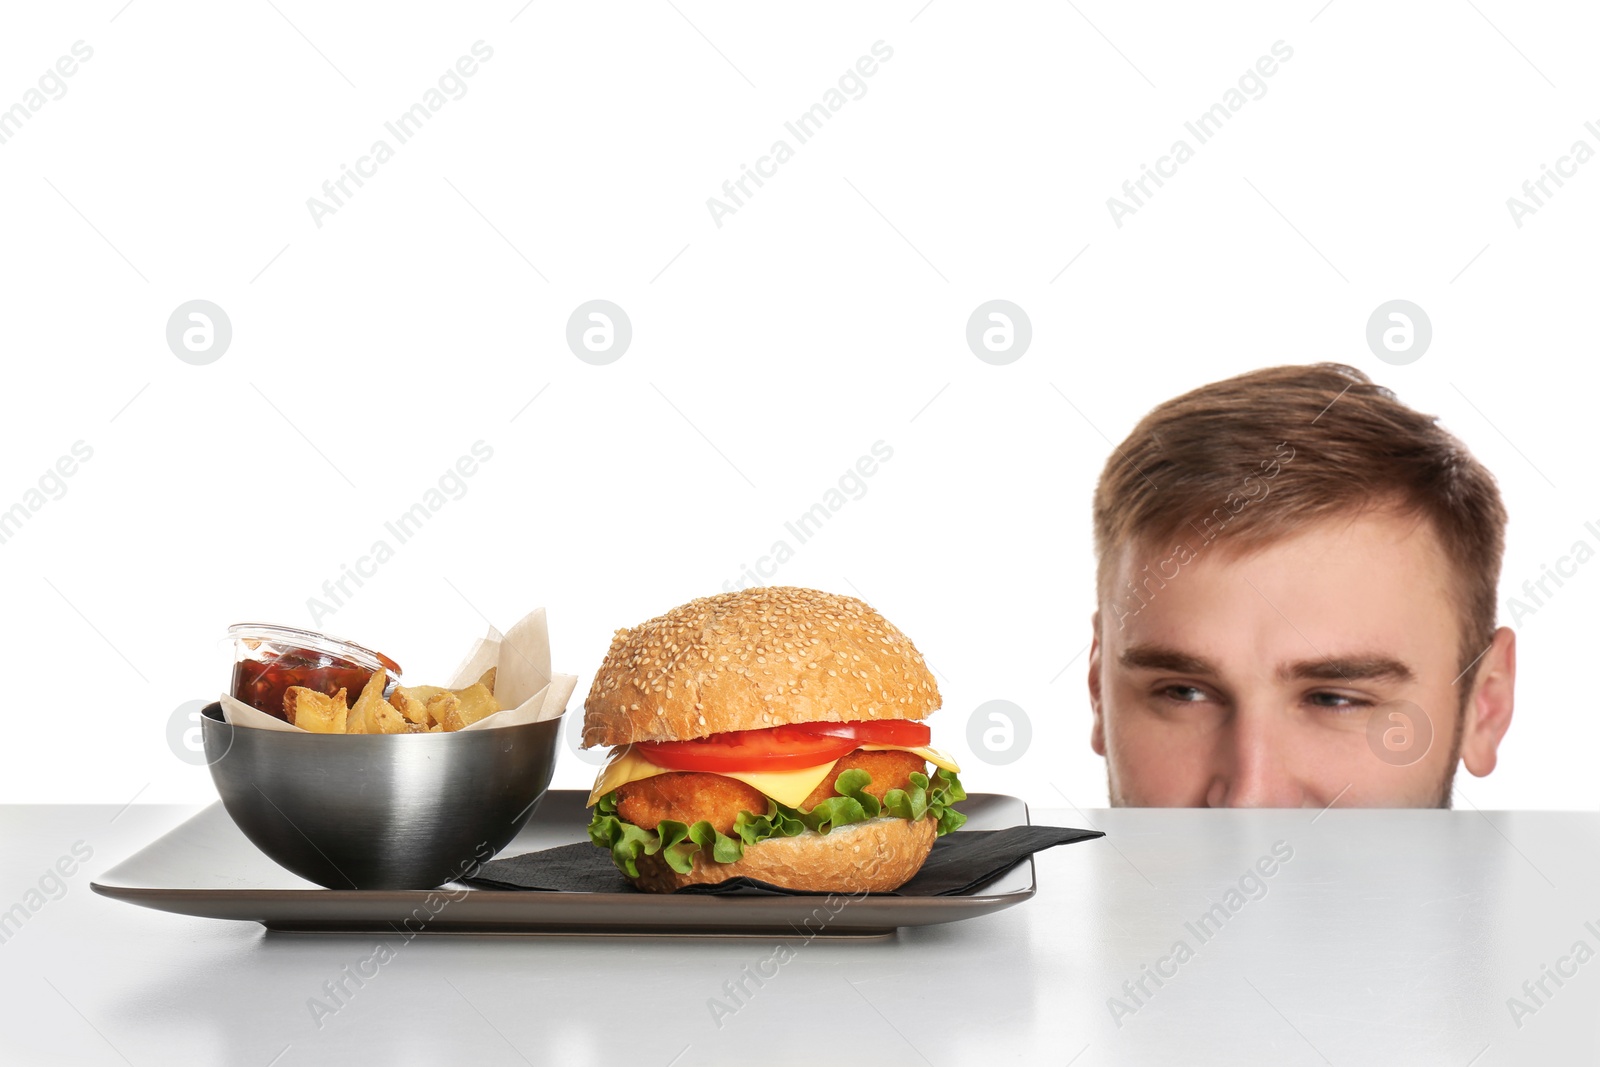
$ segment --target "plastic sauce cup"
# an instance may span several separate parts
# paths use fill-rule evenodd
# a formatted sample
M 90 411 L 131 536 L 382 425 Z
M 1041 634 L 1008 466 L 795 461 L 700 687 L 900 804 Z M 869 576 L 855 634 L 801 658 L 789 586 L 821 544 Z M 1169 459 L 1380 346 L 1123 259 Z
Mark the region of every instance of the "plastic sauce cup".
M 231 688 L 232 696 L 261 711 L 284 719 L 284 695 L 291 686 L 303 686 L 331 696 L 343 688 L 352 703 L 375 671 L 385 671 L 389 676 L 385 687 L 398 683 L 400 669 L 393 659 L 359 645 L 311 631 L 267 624 L 245 623 L 229 626 L 228 635 L 235 643 L 235 658 Z

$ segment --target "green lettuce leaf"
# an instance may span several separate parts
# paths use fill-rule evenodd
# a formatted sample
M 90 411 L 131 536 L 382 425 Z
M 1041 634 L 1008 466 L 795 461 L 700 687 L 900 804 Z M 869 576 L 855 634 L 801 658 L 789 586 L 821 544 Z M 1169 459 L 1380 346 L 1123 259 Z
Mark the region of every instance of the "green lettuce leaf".
M 835 783 L 835 794 L 807 811 L 783 805 L 770 798 L 768 812 L 760 815 L 742 810 L 735 819 L 732 837 L 717 830 L 705 819 L 692 824 L 664 819 L 651 831 L 619 818 L 615 791 L 600 797 L 595 806 L 587 832 L 595 845 L 609 850 L 617 868 L 632 878 L 639 875 L 637 860 L 642 855 L 660 855 L 675 872 L 690 873 L 695 853 L 704 852 L 713 862 L 730 863 L 742 857 L 744 848 L 770 838 L 797 836 L 809 829 L 820 833 L 887 814 L 913 821 L 925 817 L 935 820 L 937 836 L 952 832 L 965 823 L 967 817 L 952 806 L 968 797 L 956 774 L 938 768 L 932 780 L 918 771 L 910 775 L 911 789 L 890 789 L 881 802 L 865 790 L 871 779 L 869 772 L 856 768 L 839 773 Z

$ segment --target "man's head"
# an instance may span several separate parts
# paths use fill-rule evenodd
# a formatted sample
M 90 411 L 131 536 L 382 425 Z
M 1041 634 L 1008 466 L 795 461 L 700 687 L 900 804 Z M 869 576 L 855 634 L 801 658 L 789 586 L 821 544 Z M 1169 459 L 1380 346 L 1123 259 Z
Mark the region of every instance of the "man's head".
M 1512 713 L 1515 654 L 1513 632 L 1494 623 L 1506 515 L 1493 478 L 1452 435 L 1349 366 L 1320 364 L 1269 368 L 1202 387 L 1154 408 L 1107 460 L 1094 500 L 1098 598 L 1089 668 L 1094 750 L 1107 758 L 1112 803 L 1160 806 L 1447 806 L 1458 760 L 1476 775 L 1489 774 Z

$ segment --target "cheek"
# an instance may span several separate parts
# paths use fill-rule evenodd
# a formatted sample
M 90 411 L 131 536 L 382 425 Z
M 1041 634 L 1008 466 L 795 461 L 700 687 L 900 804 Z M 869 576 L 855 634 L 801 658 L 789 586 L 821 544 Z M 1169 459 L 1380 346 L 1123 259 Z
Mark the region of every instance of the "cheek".
M 1440 799 L 1449 770 L 1454 723 L 1448 721 L 1437 724 L 1426 751 L 1409 763 L 1384 750 L 1382 740 L 1371 741 L 1365 732 L 1349 744 L 1329 745 L 1321 769 L 1321 776 L 1330 788 L 1330 796 L 1350 782 L 1351 788 L 1344 803 L 1348 806 L 1377 807 L 1433 806 Z
M 1196 806 L 1202 804 L 1213 761 L 1213 746 L 1207 733 L 1169 723 L 1146 713 L 1141 705 L 1108 700 L 1105 716 L 1107 758 L 1123 802 L 1137 806 Z
M 1366 717 L 1355 723 L 1329 726 L 1304 719 L 1277 739 L 1282 754 L 1280 766 L 1300 784 L 1309 800 L 1320 806 L 1337 801 L 1338 807 L 1381 807 L 1400 808 L 1434 806 L 1441 791 L 1451 742 L 1447 723 L 1436 733 L 1425 753 L 1409 762 L 1383 750 L 1382 731 L 1386 721 L 1379 718 L 1377 730 L 1370 734 Z
M 1337 789 L 1352 781 L 1351 798 L 1363 806 L 1406 806 L 1436 803 L 1450 766 L 1457 720 L 1454 692 L 1446 690 L 1418 689 L 1407 694 L 1411 699 L 1397 699 L 1378 705 L 1369 716 L 1336 735 L 1323 738 L 1320 775 Z
M 1336 764 L 1330 759 L 1320 768 L 1319 781 L 1320 793 L 1330 799 L 1344 793 L 1338 803 L 1340 807 L 1399 808 L 1433 806 L 1442 787 L 1443 771 L 1431 756 L 1410 767 L 1398 768 L 1385 764 L 1363 748 L 1361 752 Z

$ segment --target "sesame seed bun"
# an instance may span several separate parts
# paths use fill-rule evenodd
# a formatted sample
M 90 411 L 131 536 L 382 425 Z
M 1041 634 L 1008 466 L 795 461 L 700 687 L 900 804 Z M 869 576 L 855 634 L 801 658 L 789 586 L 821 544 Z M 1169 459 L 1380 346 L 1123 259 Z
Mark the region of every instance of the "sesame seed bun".
M 585 702 L 584 746 L 617 745 L 646 741 L 686 740 L 721 732 L 760 729 L 788 723 L 923 718 L 941 706 L 936 682 L 909 638 L 859 599 L 797 587 L 760 587 L 697 599 L 632 628 L 617 632 Z
M 925 817 L 914 821 L 888 816 L 835 828 L 825 835 L 810 830 L 791 838 L 771 838 L 746 847 L 742 858 L 730 864 L 707 861 L 702 853 L 694 853 L 691 872 L 684 875 L 672 869 L 658 854 L 638 856 L 639 877 L 631 880 L 641 891 L 670 892 L 689 884 L 716 883 L 743 876 L 793 890 L 826 893 L 888 892 L 898 888 L 916 874 L 930 853 L 937 835 L 934 819 Z

